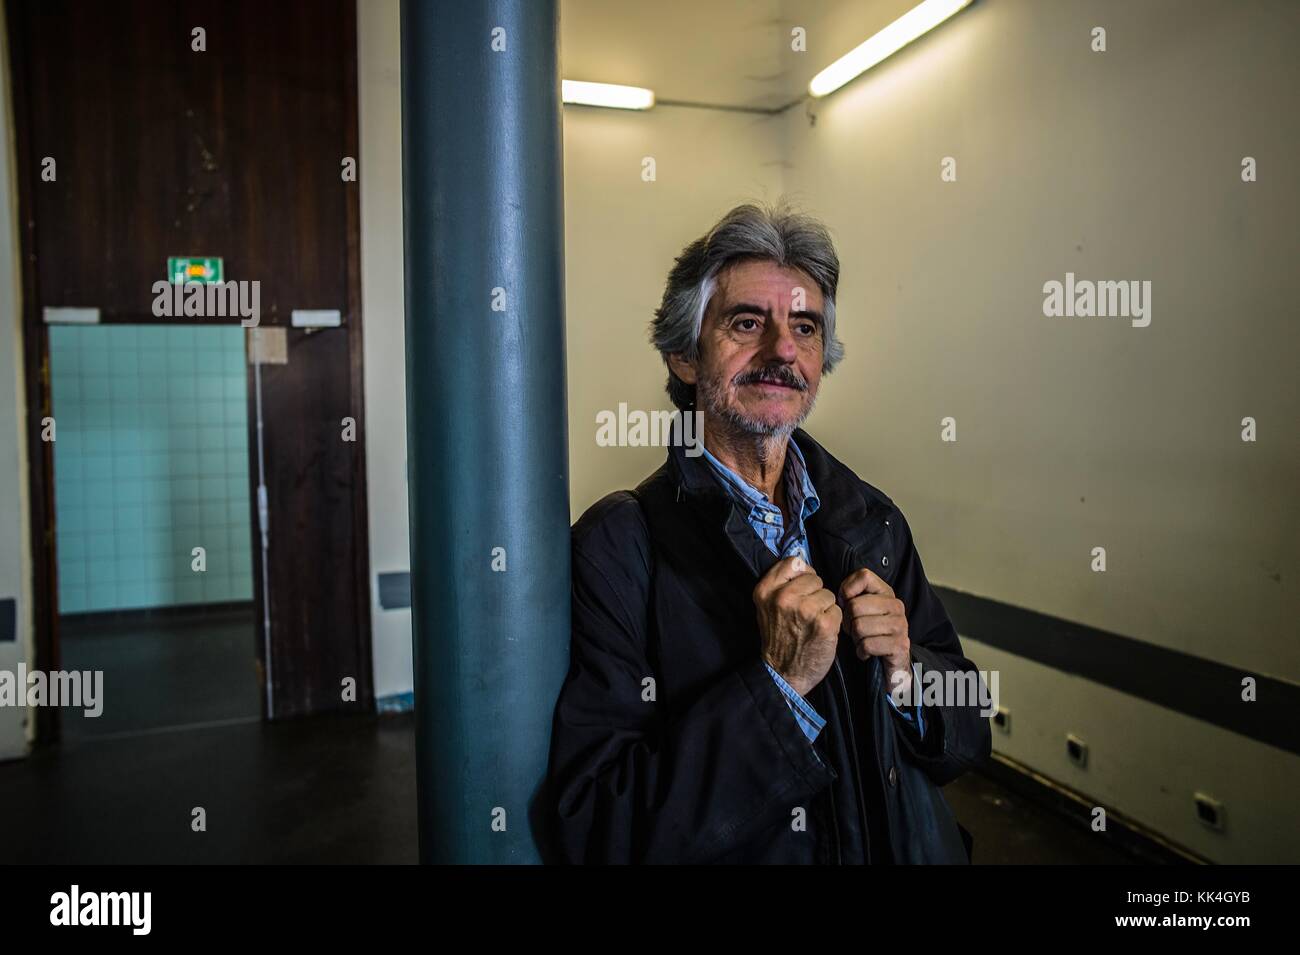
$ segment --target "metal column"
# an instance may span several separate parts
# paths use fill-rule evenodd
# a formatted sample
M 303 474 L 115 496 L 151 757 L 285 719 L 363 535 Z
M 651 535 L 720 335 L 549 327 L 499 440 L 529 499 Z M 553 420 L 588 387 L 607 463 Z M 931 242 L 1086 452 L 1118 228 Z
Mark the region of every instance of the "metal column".
M 408 448 L 420 845 L 421 862 L 536 862 L 541 857 L 531 814 L 545 770 L 554 703 L 567 666 L 569 630 L 569 523 L 564 329 L 562 138 L 558 41 L 558 0 L 476 0 L 472 3 L 402 0 L 402 69 Z

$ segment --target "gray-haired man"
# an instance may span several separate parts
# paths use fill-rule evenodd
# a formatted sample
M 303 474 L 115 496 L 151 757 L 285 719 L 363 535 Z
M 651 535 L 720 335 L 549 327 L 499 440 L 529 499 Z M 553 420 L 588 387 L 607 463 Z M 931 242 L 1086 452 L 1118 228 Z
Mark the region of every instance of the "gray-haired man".
M 549 779 L 560 846 L 568 860 L 591 862 L 830 862 L 967 861 L 969 845 L 937 788 L 988 756 L 991 734 L 974 701 L 913 701 L 909 692 L 914 664 L 941 671 L 974 671 L 941 604 L 927 582 L 904 516 L 882 492 L 866 484 L 798 428 L 812 410 L 823 373 L 832 371 L 844 352 L 834 332 L 839 260 L 825 227 L 791 210 L 744 205 L 734 209 L 678 256 L 652 327 L 652 339 L 668 367 L 668 393 L 678 408 L 703 411 L 703 457 L 689 457 L 673 446 L 665 464 L 632 492 L 615 492 L 591 507 L 573 528 L 573 627 L 570 671 L 556 707 Z

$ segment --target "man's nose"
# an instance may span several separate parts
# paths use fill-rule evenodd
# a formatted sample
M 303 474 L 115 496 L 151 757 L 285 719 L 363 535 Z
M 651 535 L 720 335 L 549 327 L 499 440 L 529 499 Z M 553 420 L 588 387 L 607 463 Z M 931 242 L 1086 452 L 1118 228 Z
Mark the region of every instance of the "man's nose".
M 764 337 L 763 360 L 791 364 L 796 360 L 798 353 L 797 343 L 794 335 L 787 322 L 776 321 L 768 323 L 767 333 Z

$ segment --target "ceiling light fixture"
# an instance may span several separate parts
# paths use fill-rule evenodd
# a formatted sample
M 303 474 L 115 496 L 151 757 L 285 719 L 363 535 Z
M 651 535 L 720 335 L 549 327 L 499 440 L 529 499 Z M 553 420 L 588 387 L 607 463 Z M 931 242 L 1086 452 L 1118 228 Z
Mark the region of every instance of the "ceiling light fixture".
M 917 38 L 945 21 L 970 4 L 973 0 L 925 0 L 820 72 L 810 82 L 809 91 L 812 96 L 819 97 L 829 94 L 888 57 Z
M 562 80 L 562 99 L 563 103 L 622 109 L 632 109 L 643 110 L 651 108 L 655 102 L 654 92 L 650 89 L 612 84 L 566 80 Z

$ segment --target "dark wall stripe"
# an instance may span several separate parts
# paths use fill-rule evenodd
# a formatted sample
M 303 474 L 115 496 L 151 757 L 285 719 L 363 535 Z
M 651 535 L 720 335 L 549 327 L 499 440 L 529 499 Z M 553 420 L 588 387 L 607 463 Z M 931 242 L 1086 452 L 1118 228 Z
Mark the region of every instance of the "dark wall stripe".
M 1027 659 L 1100 684 L 1296 754 L 1300 754 L 1300 721 L 1294 717 L 1300 707 L 1299 685 L 1055 617 L 940 586 L 934 586 L 959 634 Z M 1256 701 L 1242 701 L 1242 679 L 1249 676 L 1256 680 Z
M 16 642 L 16 598 L 2 598 L 0 602 L 0 642 Z

